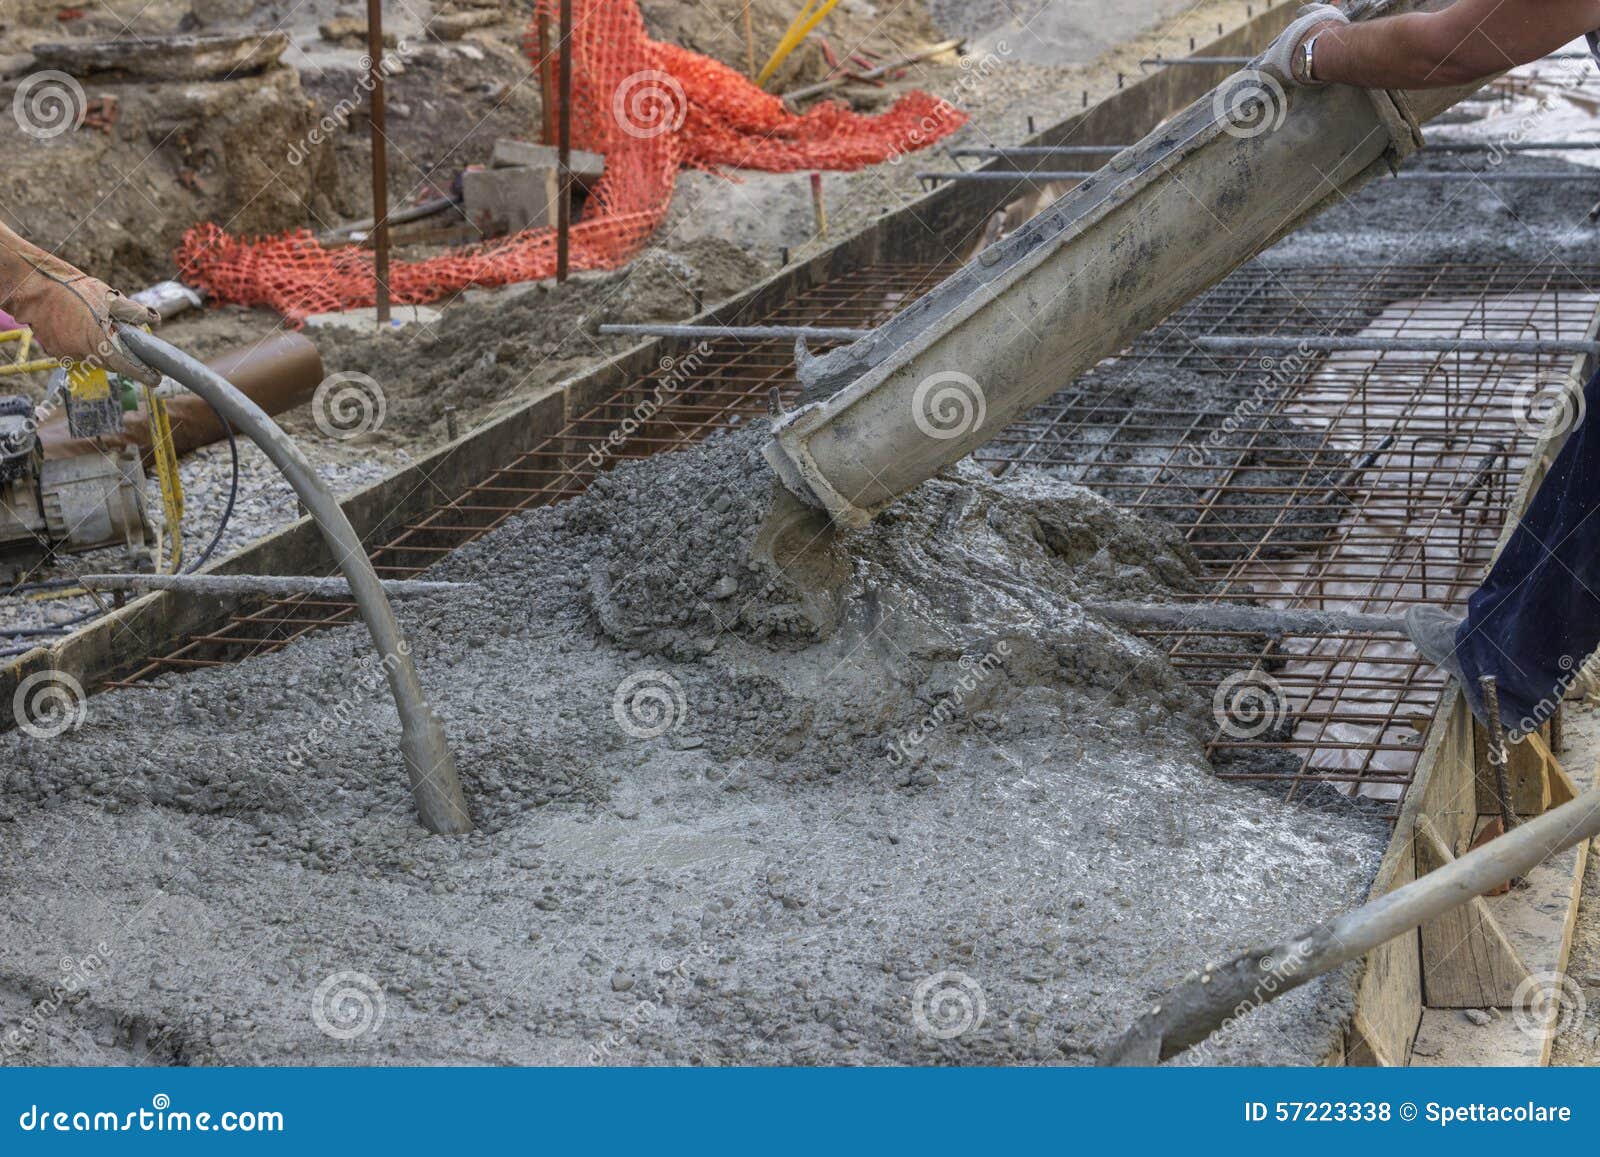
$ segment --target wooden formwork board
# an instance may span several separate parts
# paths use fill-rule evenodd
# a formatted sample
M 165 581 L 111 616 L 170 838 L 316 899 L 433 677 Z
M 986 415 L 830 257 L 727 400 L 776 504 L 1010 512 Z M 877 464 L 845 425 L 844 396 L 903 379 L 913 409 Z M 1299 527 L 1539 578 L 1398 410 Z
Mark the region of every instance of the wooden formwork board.
M 1369 955 L 1358 988 L 1356 1006 L 1343 1047 L 1329 1063 L 1400 1065 L 1540 1065 L 1548 1063 L 1556 1026 L 1554 1005 L 1539 1024 L 1514 1009 L 1528 985 L 1554 985 L 1565 971 L 1589 848 L 1587 842 L 1542 864 L 1522 885 L 1499 897 L 1485 897 L 1444 925 L 1439 922 L 1396 938 Z M 1369 898 L 1378 898 L 1467 849 L 1495 808 L 1484 771 L 1483 738 L 1457 688 L 1435 718 L 1410 796 L 1403 808 Z M 1600 711 L 1569 702 L 1560 765 L 1550 768 L 1533 743 L 1518 744 L 1512 765 L 1513 795 L 1518 813 L 1533 814 L 1577 790 L 1593 787 L 1600 758 Z M 1525 511 L 1567 436 L 1560 430 L 1541 437 L 1510 504 L 1513 512 Z M 1577 356 L 1570 372 L 1583 383 L 1597 371 L 1595 356 Z M 1503 550 L 1516 525 L 1508 518 L 1495 552 Z M 1599 311 L 1584 335 L 1589 341 L 1600 337 Z M 1483 1005 L 1466 1003 L 1474 988 L 1482 994 Z

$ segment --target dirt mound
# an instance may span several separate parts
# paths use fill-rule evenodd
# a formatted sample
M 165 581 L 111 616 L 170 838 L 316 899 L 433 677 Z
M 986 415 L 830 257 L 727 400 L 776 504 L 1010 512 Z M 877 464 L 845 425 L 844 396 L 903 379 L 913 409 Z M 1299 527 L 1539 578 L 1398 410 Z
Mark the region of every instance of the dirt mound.
M 302 164 L 291 164 L 287 152 L 293 142 L 307 140 L 317 118 L 292 69 L 276 68 L 260 76 L 168 86 L 86 80 L 82 89 L 88 101 L 116 100 L 115 119 L 104 131 L 86 127 L 41 140 L 16 135 L 7 164 L 0 168 L 0 199 L 18 213 L 15 225 L 31 239 L 103 278 L 139 286 L 171 275 L 170 251 L 198 214 L 227 214 L 241 231 L 266 230 L 284 220 L 304 218 L 305 206 L 333 189 L 330 174 L 312 154 Z M 0 102 L 10 108 L 16 83 L 0 84 Z
M 621 272 L 580 275 L 564 286 L 545 281 L 503 292 L 470 294 L 446 309 L 436 323 L 379 333 L 359 333 L 335 327 L 305 330 L 318 346 L 329 374 L 354 370 L 376 379 L 383 391 L 388 411 L 383 425 L 359 444 L 402 445 L 425 433 L 442 433 L 444 407 L 456 406 L 463 430 L 511 407 L 534 392 L 630 347 L 638 339 L 599 336 L 594 330 L 603 322 L 681 321 L 695 315 L 697 299 L 709 305 L 737 293 L 769 272 L 761 261 L 728 242 L 710 238 L 646 252 Z M 304 409 L 284 418 L 290 432 L 316 438 L 314 416 Z

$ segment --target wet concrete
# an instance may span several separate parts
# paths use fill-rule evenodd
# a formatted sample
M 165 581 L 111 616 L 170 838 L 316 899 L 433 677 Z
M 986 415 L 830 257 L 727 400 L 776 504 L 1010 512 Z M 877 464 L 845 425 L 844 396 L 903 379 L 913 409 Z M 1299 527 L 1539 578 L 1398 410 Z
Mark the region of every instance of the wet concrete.
M 756 431 L 618 470 L 588 495 L 521 520 L 449 560 L 438 576 L 485 583 L 482 598 L 403 606 L 420 668 L 449 732 L 482 830 L 467 839 L 428 838 L 411 819 L 387 698 L 359 664 L 368 644 L 353 630 L 313 637 L 271 657 L 92 700 L 81 727 L 52 739 L 0 736 L 5 785 L 0 875 L 12 900 L 0 920 L 7 1006 L 22 1025 L 5 1056 L 33 1063 L 129 1062 L 908 1063 L 1079 1062 L 1176 975 L 1208 958 L 1332 914 L 1367 886 L 1388 831 L 1353 808 L 1318 814 L 1212 778 L 1197 739 L 1209 716 L 1158 657 L 1130 637 L 1085 619 L 1079 600 L 1116 594 L 1166 598 L 1193 585 L 1194 565 L 1171 534 L 1121 515 L 1083 490 L 1041 479 L 994 486 L 970 470 L 930 483 L 871 531 L 831 543 L 828 562 L 773 568 L 759 559 L 770 481 L 753 455 Z M 1335 1044 L 1351 992 L 1339 976 L 1244 1019 L 1212 1060 L 1313 1063 Z M 65 961 L 100 960 L 66 1009 L 38 1012 Z
M 0 919 L 0 1058 L 9 1063 L 1079 1063 L 1170 982 L 1201 962 L 1301 928 L 1361 899 L 1390 833 L 1356 804 L 1293 805 L 1213 778 L 1200 750 L 1210 714 L 1143 643 L 1083 616 L 1081 602 L 1110 597 L 1169 598 L 1196 589 L 1196 568 L 1170 530 L 1125 516 L 1065 480 L 1028 473 L 996 486 L 966 467 L 925 484 L 869 531 L 821 543 L 802 516 L 769 535 L 769 485 L 748 434 L 617 470 L 585 497 L 523 519 L 447 561 L 436 577 L 484 583 L 475 601 L 432 600 L 400 608 L 459 761 L 482 830 L 457 841 L 426 836 L 411 818 L 391 709 L 354 630 L 315 636 L 273 656 L 90 700 L 81 726 L 55 737 L 0 736 L 0 877 L 10 899 Z M 1374 189 L 1273 251 L 1267 263 L 1569 258 L 1593 251 L 1581 188 L 1454 186 Z M 1311 1064 L 1335 1047 L 1352 998 L 1348 971 L 1247 1015 L 1203 1060 Z

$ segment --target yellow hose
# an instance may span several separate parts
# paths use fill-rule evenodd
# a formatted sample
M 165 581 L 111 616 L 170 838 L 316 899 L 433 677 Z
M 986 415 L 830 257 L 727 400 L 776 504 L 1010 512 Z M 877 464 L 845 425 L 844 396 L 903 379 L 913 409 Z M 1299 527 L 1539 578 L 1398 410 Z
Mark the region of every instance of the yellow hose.
M 757 85 L 764 85 L 787 58 L 833 8 L 837 6 L 839 0 L 820 0 L 806 0 L 805 4 L 792 22 L 779 44 L 757 77 Z
M 154 462 L 162 496 L 166 532 L 171 537 L 170 565 L 171 573 L 177 573 L 180 567 L 182 552 L 181 522 L 184 509 L 184 497 L 171 430 L 169 415 L 163 399 L 157 395 L 153 387 L 146 385 L 144 391 L 150 418 L 150 428 Z M 158 543 L 157 571 L 160 572 L 159 559 L 160 547 Z

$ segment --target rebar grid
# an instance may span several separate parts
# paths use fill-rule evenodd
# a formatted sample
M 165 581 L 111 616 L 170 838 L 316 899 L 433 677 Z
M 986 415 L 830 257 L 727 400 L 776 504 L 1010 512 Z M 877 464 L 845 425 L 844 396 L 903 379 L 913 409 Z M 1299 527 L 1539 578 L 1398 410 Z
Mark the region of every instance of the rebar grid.
M 616 462 L 689 446 L 715 431 L 767 412 L 774 388 L 785 403 L 797 397 L 792 343 L 776 340 L 756 342 L 717 339 L 701 343 L 612 394 L 448 501 L 432 508 L 370 551 L 375 568 L 382 578 L 414 578 L 458 548 L 485 535 L 518 514 L 579 494 Z M 125 686 L 175 671 L 220 666 L 279 649 L 309 632 L 353 621 L 354 605 L 342 600 L 291 597 L 246 606 L 216 629 L 191 635 L 169 652 L 148 658 L 110 686 Z M 757 316 L 733 319 L 735 323 L 875 326 L 940 282 L 948 266 L 893 262 L 845 273 Z
M 1235 600 L 1289 608 L 1399 613 L 1414 603 L 1460 606 L 1482 578 L 1538 434 L 1542 404 L 1571 399 L 1570 356 L 1384 352 L 1383 337 L 1584 338 L 1600 298 L 1600 265 L 1448 265 L 1280 270 L 1254 264 L 1006 430 L 976 456 L 995 473 L 1034 468 L 1086 484 L 1122 507 L 1177 524 L 1211 582 L 1198 601 Z M 1444 680 L 1397 635 L 1338 633 L 1266 637 L 1195 629 L 1142 632 L 1215 707 L 1216 725 L 1207 752 L 1224 778 L 1282 785 L 1289 799 L 1318 784 L 1389 800 L 1395 812 L 1420 758 L 1422 737 L 1444 693 Z M 1206 354 L 1190 338 L 1209 335 L 1357 335 L 1374 340 L 1371 353 Z

